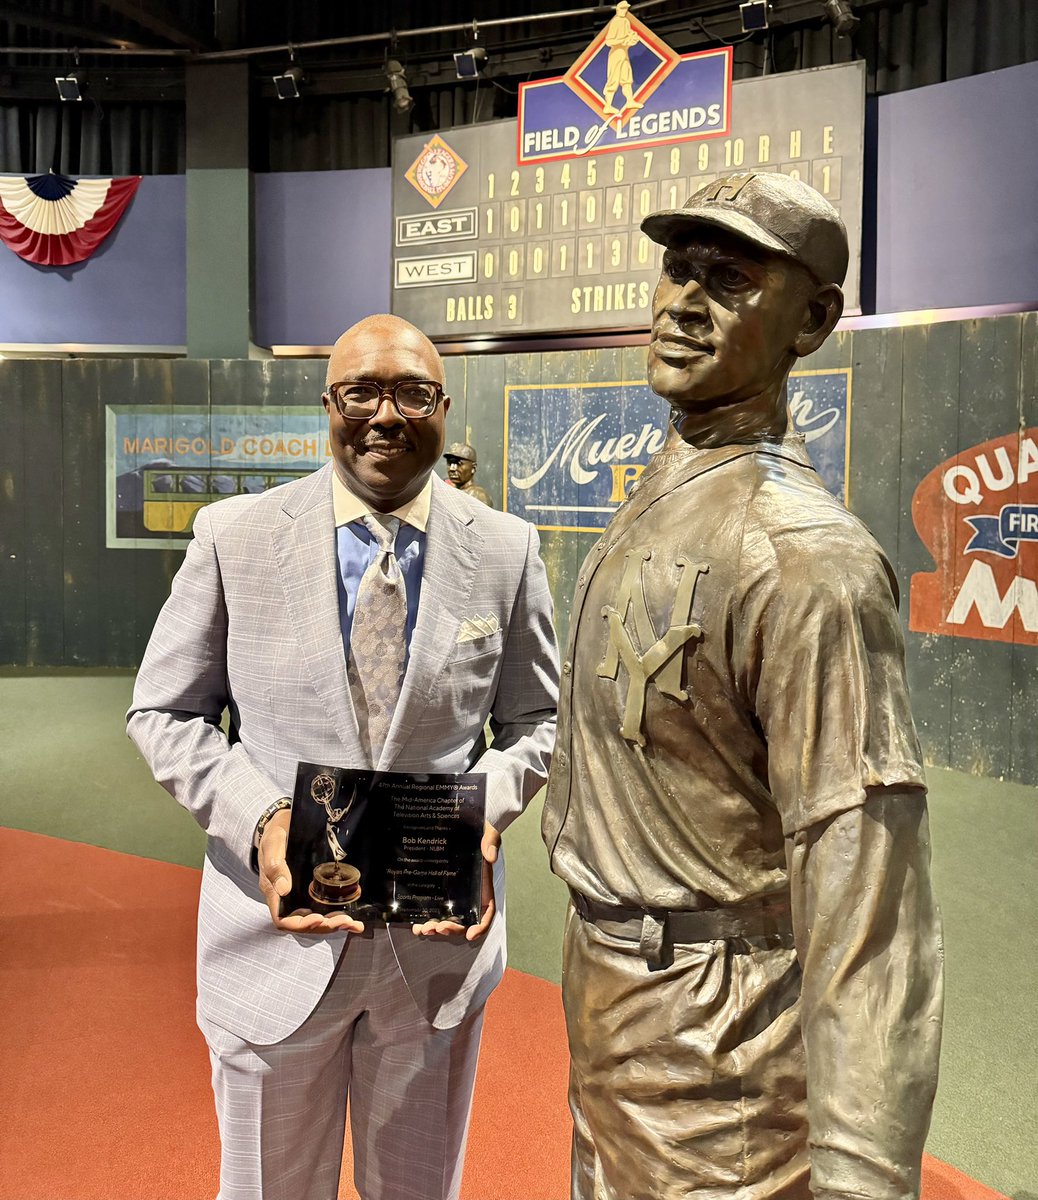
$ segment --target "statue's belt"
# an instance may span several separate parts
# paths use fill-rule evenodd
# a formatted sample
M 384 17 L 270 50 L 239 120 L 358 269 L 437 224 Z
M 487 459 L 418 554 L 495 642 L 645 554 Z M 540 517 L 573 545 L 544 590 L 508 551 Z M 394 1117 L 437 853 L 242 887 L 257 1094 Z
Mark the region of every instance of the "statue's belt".
M 594 924 L 608 935 L 638 943 L 639 954 L 651 968 L 666 966 L 672 961 L 672 947 L 735 938 L 776 937 L 791 947 L 793 943 L 789 896 L 784 894 L 731 906 L 686 910 L 647 910 L 609 905 L 593 900 L 571 889 L 571 899 L 576 912 L 586 921 Z

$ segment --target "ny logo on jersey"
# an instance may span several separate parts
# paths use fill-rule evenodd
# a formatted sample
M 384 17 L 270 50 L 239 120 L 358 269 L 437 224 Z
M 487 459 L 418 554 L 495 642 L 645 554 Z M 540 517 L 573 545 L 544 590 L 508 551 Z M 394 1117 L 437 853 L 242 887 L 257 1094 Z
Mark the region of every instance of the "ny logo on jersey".
M 661 694 L 683 701 L 690 697 L 681 684 L 683 648 L 690 640 L 703 638 L 702 627 L 691 619 L 697 580 L 710 569 L 705 564 L 692 564 L 686 557 L 678 557 L 674 563 L 679 572 L 668 630 L 658 637 L 645 600 L 642 568 L 653 557 L 650 549 L 627 552 L 618 607 L 604 606 L 601 613 L 609 624 L 609 642 L 604 659 L 596 670 L 599 677 L 617 680 L 619 663 L 623 663 L 628 675 L 628 687 L 620 733 L 626 739 L 644 747 L 646 739 L 642 731 L 647 689 L 651 679 Z M 633 637 L 627 623 L 630 615 L 633 626 Z

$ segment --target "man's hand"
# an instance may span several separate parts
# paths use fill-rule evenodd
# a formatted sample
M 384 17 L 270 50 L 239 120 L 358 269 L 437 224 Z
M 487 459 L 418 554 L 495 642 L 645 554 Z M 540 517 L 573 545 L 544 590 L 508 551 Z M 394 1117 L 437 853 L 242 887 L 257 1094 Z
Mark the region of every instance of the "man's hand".
M 298 933 L 327 933 L 339 931 L 362 933 L 365 925 L 341 912 L 323 914 L 307 909 L 298 909 L 283 918 L 279 916 L 280 900 L 291 891 L 291 877 L 285 858 L 291 811 L 286 810 L 277 813 L 269 820 L 261 836 L 258 852 L 259 882 L 274 924 L 278 929 Z
M 484 936 L 493 921 L 496 911 L 493 884 L 493 865 L 497 860 L 501 839 L 500 833 L 486 822 L 481 845 L 483 859 L 482 886 L 482 908 L 481 919 L 478 924 L 466 927 L 456 922 L 441 920 L 432 920 L 413 925 L 412 930 L 416 936 L 443 936 L 464 934 L 466 940 L 472 942 Z

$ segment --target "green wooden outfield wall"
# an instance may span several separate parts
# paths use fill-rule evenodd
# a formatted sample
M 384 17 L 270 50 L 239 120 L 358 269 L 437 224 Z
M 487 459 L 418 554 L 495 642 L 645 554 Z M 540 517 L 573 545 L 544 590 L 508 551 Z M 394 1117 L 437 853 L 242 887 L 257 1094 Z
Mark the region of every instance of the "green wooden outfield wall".
M 804 367 L 850 370 L 848 481 L 848 504 L 871 528 L 898 570 L 915 715 L 929 762 L 970 772 L 1038 784 L 1038 539 L 1038 438 L 1038 313 L 963 322 L 836 334 Z M 8 360 L 0 363 L 0 664 L 18 667 L 135 666 L 183 553 L 182 549 L 112 549 L 105 544 L 106 405 L 194 413 L 203 433 L 216 429 L 216 412 L 236 409 L 266 432 L 281 410 L 319 409 L 323 366 L 311 360 L 123 360 Z M 448 420 L 448 440 L 469 440 L 479 452 L 478 478 L 500 505 L 505 480 L 505 386 L 567 385 L 581 397 L 593 383 L 643 383 L 644 347 L 616 349 L 454 357 L 447 360 L 448 390 L 455 399 Z M 568 607 L 580 564 L 596 536 L 590 533 L 547 531 L 541 535 L 562 640 L 568 632 Z M 965 518 L 987 516 L 986 552 L 967 548 L 975 532 Z M 912 576 L 934 577 L 913 598 Z

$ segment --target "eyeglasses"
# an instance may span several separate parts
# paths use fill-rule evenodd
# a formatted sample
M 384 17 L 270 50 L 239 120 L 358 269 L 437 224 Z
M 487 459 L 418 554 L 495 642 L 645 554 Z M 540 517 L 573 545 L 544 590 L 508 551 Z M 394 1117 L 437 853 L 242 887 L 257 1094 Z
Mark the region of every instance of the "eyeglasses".
M 399 415 L 407 420 L 431 417 L 444 396 L 443 387 L 435 381 L 422 381 L 404 380 L 386 388 L 372 381 L 358 380 L 347 380 L 328 385 L 326 392 L 334 401 L 341 416 L 346 419 L 368 419 L 378 411 L 384 396 L 389 395 Z

